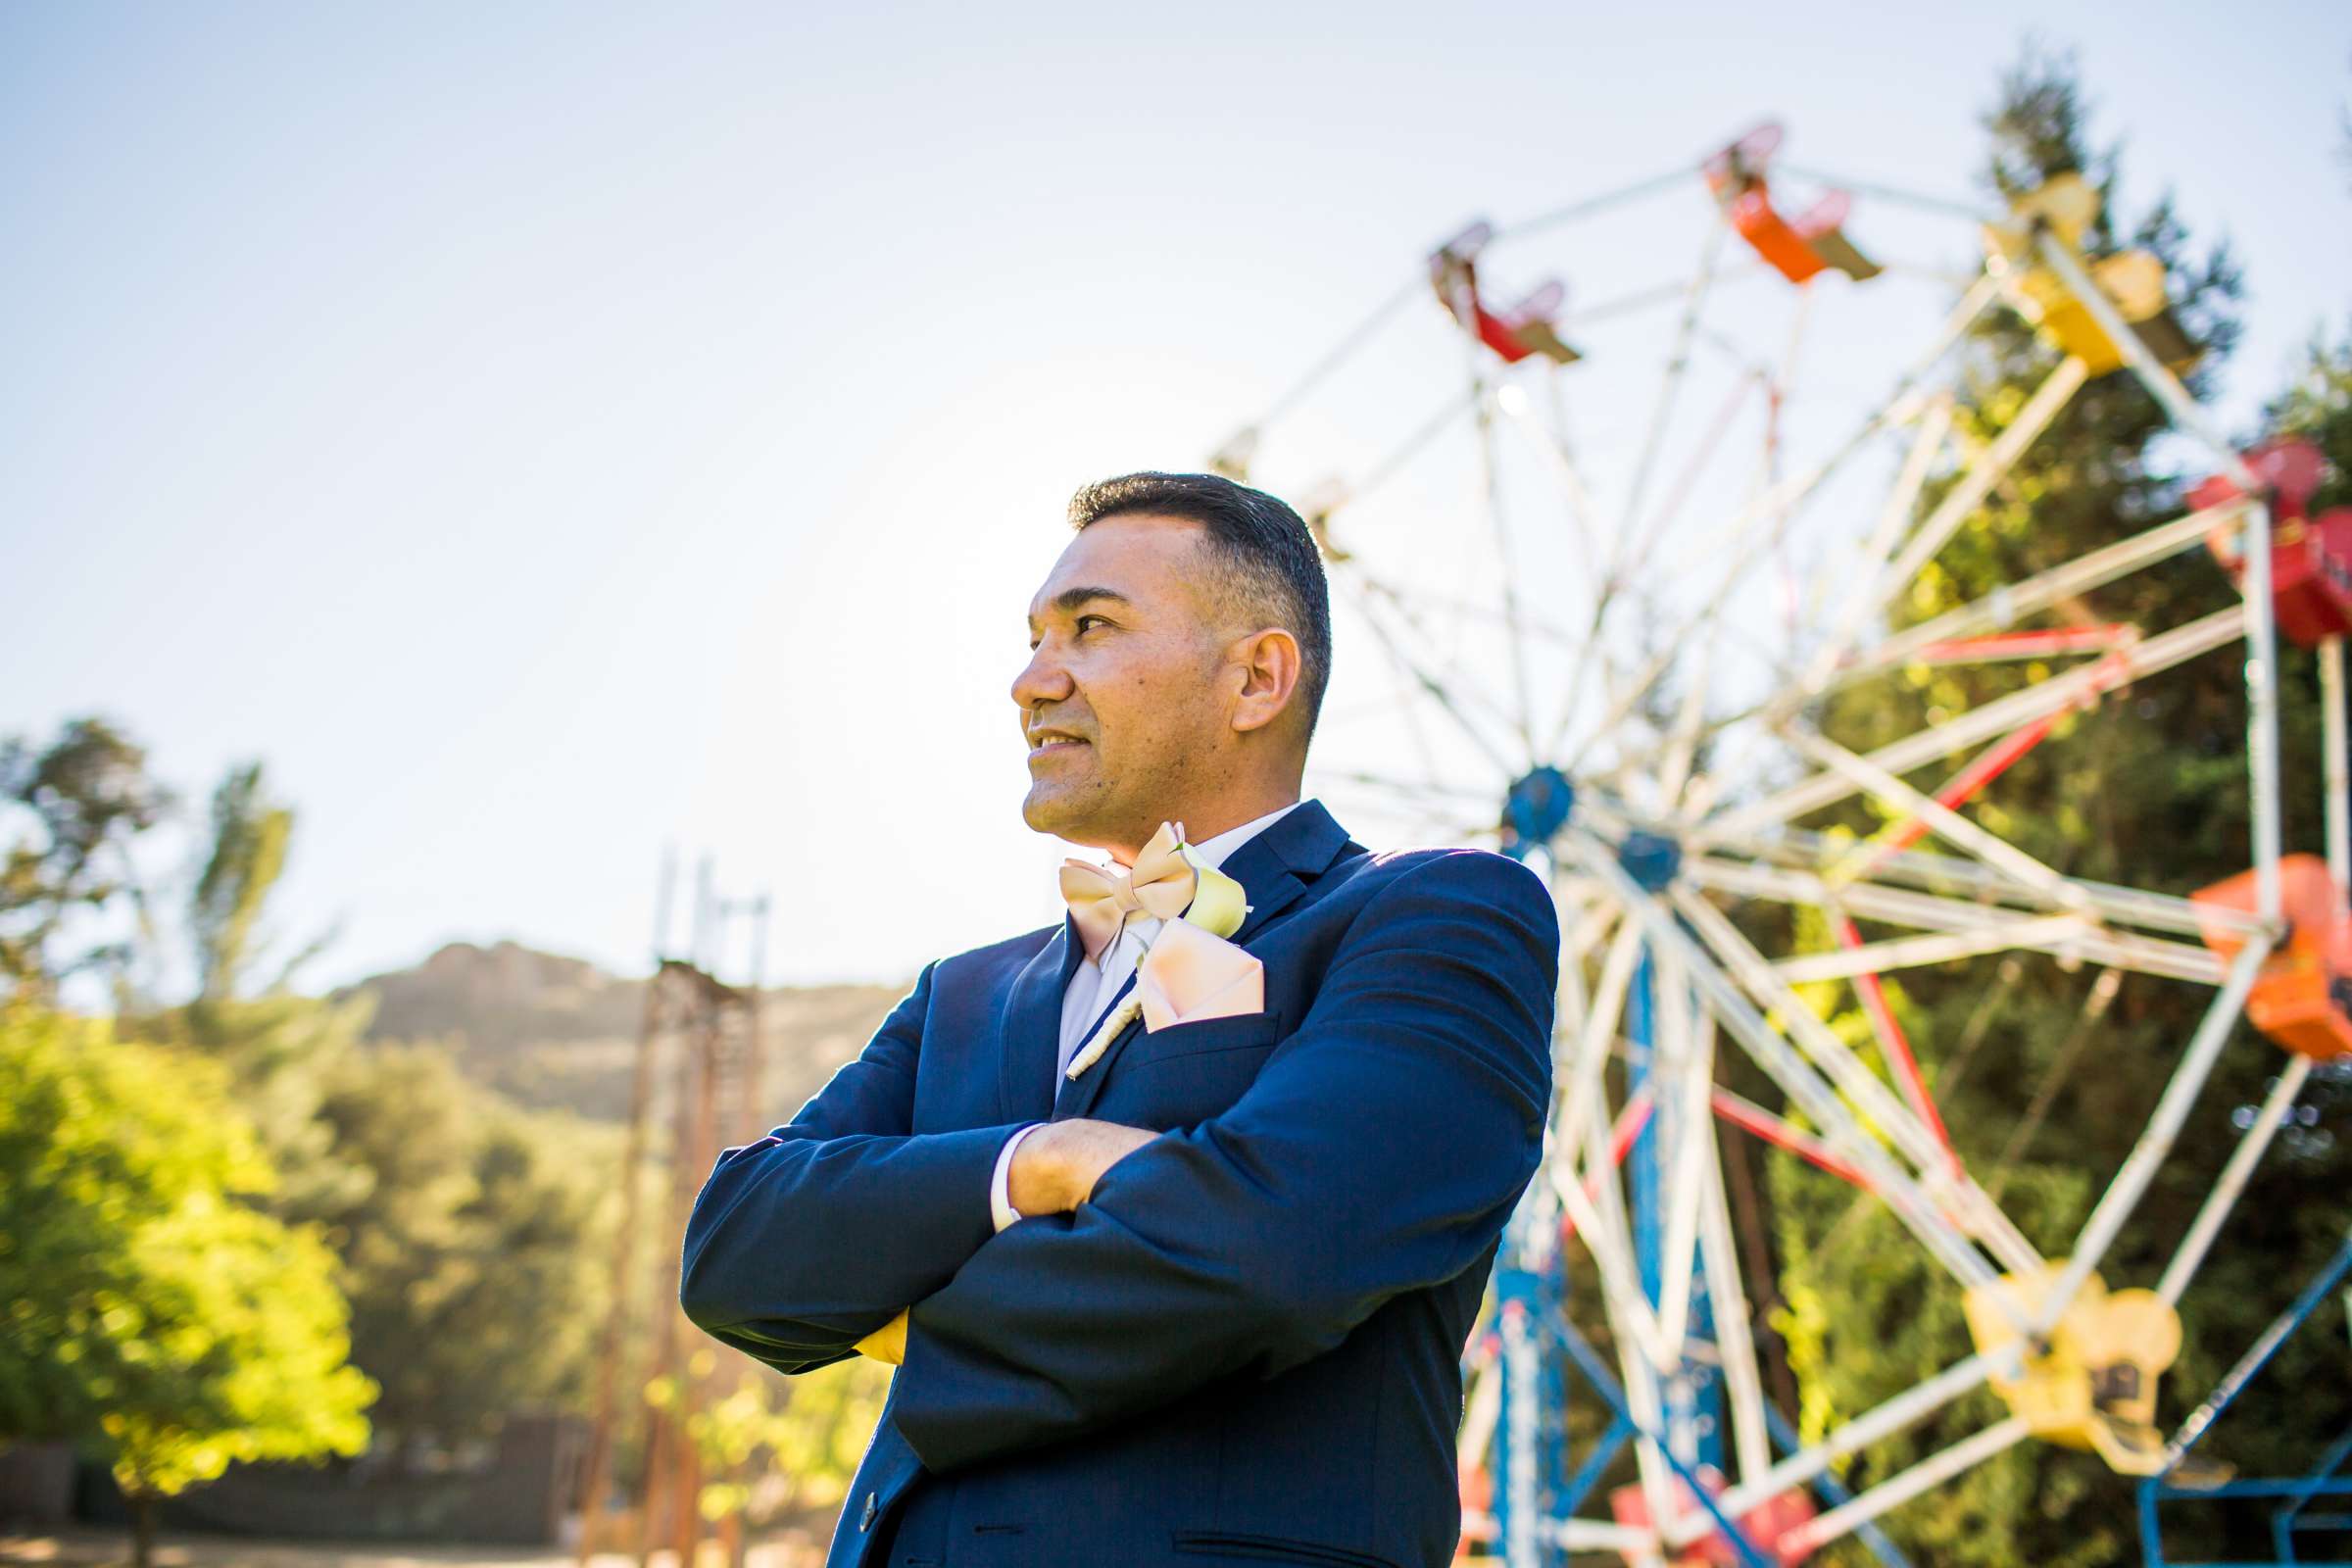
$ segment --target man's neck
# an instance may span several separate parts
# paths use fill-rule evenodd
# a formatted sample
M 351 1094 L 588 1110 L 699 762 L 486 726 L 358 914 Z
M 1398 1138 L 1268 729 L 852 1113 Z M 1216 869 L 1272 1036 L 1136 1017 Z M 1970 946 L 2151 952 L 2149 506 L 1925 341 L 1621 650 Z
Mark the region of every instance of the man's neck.
M 1196 845 L 1298 804 L 1301 797 L 1296 788 L 1286 791 L 1273 791 L 1248 801 L 1220 801 L 1195 814 L 1172 814 L 1163 819 L 1181 823 L 1186 843 Z M 1131 866 L 1145 842 L 1158 829 L 1158 821 L 1152 822 L 1142 837 L 1127 845 L 1105 848 L 1113 859 L 1122 866 Z

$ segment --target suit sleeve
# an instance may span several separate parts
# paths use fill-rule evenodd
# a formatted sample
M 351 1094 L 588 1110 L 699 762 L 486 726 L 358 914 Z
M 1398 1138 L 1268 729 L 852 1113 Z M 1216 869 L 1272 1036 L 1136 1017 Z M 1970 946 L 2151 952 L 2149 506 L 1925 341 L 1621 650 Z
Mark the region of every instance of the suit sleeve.
M 942 1290 L 915 1302 L 896 1396 L 895 1422 L 928 1469 L 944 1470 L 1097 1430 L 1169 1402 L 1213 1380 L 1240 1373 L 1269 1378 L 1330 1350 L 1392 1297 L 1450 1280 L 1483 1256 L 1537 1167 L 1550 1091 L 1550 1035 L 1558 962 L 1558 920 L 1543 881 L 1515 860 L 1474 850 L 1425 859 L 1372 897 L 1341 941 L 1311 1008 L 1233 1107 L 1190 1130 L 1164 1135 L 1118 1161 L 1075 1213 L 1027 1220 L 991 1240 Z
M 915 1076 L 937 963 L 927 966 L 870 1042 L 785 1124 L 753 1143 L 723 1150 L 693 1205 L 682 1242 L 679 1301 L 689 1319 L 717 1340 L 788 1374 L 808 1370 L 853 1354 L 856 1342 L 945 1282 L 993 1234 L 987 1185 L 1000 1149 L 1018 1124 L 935 1134 L 910 1134 Z

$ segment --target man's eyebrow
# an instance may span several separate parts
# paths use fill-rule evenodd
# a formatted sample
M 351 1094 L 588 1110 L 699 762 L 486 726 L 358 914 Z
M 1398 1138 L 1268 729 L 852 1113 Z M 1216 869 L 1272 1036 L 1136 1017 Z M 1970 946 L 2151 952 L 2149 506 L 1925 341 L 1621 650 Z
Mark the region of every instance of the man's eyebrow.
M 1123 606 L 1133 604 L 1128 597 L 1111 588 L 1101 586 L 1078 585 L 1063 590 L 1050 602 L 1050 608 L 1066 613 L 1094 601 L 1111 601 Z M 1027 620 L 1033 628 L 1037 618 L 1032 614 Z

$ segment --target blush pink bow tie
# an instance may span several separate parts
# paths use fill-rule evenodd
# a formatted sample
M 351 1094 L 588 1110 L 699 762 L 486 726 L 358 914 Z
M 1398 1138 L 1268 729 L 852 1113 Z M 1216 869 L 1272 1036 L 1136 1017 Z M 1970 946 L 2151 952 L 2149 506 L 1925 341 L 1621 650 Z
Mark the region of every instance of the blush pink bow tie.
M 1128 868 L 1094 864 L 1074 858 L 1066 859 L 1058 872 L 1059 887 L 1090 961 L 1097 960 L 1115 942 L 1132 914 L 1166 920 L 1182 915 L 1197 892 L 1198 873 L 1177 850 L 1183 839 L 1183 824 L 1163 822 Z

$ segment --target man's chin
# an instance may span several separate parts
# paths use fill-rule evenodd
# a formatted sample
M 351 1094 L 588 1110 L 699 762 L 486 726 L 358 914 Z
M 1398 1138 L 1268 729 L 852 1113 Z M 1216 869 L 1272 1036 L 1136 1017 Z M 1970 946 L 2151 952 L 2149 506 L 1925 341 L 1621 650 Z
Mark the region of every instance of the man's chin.
M 1036 832 L 1075 843 L 1087 843 L 1089 830 L 1097 814 L 1090 800 L 1073 798 L 1076 793 L 1067 788 L 1034 785 L 1021 806 L 1024 823 Z

